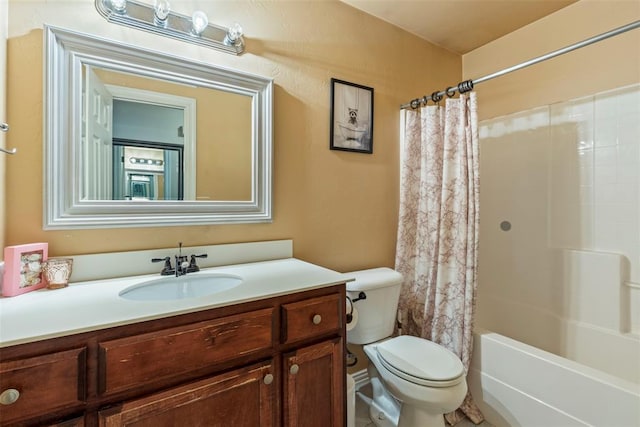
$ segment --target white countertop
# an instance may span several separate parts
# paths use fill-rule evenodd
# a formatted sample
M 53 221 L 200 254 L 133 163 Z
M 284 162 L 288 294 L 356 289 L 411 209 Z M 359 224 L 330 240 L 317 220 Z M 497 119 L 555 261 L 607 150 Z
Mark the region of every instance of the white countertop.
M 118 294 L 127 287 L 155 278 L 161 278 L 159 274 L 72 283 L 69 287 L 56 290 L 43 289 L 14 297 L 0 299 L 0 347 L 4 347 L 144 321 L 277 296 L 344 283 L 353 280 L 350 276 L 293 258 L 202 269 L 199 273 L 189 274 L 216 273 L 235 275 L 243 279 L 242 284 L 230 290 L 203 297 L 165 301 L 133 301 L 121 298 Z

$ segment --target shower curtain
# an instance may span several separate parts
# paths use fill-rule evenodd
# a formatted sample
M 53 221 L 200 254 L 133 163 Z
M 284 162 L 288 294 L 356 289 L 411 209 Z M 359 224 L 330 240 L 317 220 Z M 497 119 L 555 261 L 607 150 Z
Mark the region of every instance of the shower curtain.
M 399 312 L 402 333 L 423 337 L 444 346 L 459 356 L 467 373 L 471 359 L 473 320 L 476 290 L 479 213 L 479 175 L 477 111 L 476 95 L 472 92 L 457 99 L 447 99 L 444 106 L 427 106 L 415 111 L 402 110 L 403 144 L 401 163 L 401 186 L 398 236 L 396 254 L 396 268 L 404 277 L 400 299 Z M 468 393 L 465 400 L 457 411 L 445 415 L 446 421 L 452 426 L 466 416 L 477 425 L 484 418 Z

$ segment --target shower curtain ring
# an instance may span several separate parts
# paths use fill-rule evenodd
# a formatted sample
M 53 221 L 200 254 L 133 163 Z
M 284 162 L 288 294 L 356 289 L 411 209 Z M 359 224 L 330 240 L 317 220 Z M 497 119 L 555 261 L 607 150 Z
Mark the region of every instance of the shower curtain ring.
M 455 94 L 455 87 L 449 87 L 445 90 L 447 97 L 452 98 Z
M 466 81 L 460 82 L 457 86 L 460 93 L 460 94 L 464 94 L 465 93 L 473 90 L 474 86 L 473 82 L 472 80 L 468 80 Z
M 438 91 L 436 91 L 431 94 L 431 98 L 435 103 L 439 103 L 440 100 L 442 100 L 442 95 L 440 95 Z
M 410 102 L 411 109 L 417 109 L 420 105 L 420 101 L 419 99 L 415 99 Z

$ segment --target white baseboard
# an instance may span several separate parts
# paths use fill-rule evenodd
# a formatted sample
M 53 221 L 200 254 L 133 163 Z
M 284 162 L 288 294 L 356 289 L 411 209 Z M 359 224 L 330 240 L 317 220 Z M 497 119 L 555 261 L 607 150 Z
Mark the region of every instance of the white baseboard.
M 369 380 L 367 371 L 366 369 L 361 370 L 351 374 L 355 382 L 355 389 L 357 390 L 362 387 L 368 384 L 369 384 Z

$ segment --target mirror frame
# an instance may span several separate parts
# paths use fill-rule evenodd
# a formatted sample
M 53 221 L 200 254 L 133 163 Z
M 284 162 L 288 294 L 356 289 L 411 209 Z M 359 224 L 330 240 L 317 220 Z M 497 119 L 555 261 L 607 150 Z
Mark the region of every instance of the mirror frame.
M 60 28 L 45 25 L 44 32 L 45 42 L 44 159 L 43 183 L 44 193 L 44 229 L 111 228 L 272 222 L 272 187 L 273 79 L 212 65 Z M 210 88 L 252 97 L 252 195 L 249 201 L 178 201 L 84 200 L 80 199 L 82 180 L 81 144 L 82 132 L 82 67 L 85 64 L 182 84 Z

